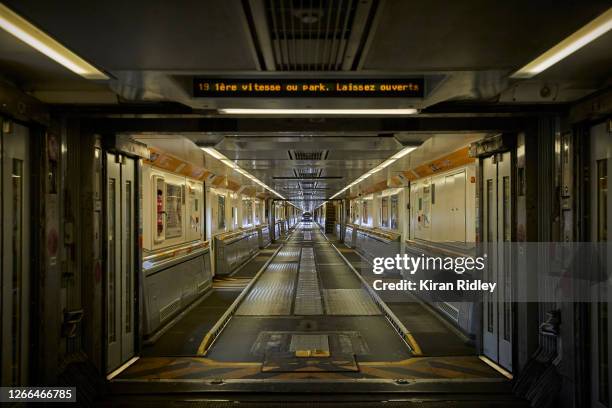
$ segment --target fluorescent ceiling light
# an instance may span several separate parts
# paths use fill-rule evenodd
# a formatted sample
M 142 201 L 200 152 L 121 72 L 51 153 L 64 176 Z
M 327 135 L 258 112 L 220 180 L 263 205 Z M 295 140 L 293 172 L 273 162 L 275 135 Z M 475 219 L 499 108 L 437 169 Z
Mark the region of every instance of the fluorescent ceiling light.
M 384 169 L 386 167 L 390 165 L 397 160 L 393 158 L 390 159 L 388 159 L 385 161 L 380 165 L 379 164 L 380 169 Z
M 220 160 L 225 158 L 225 156 L 220 153 L 213 148 L 207 147 L 201 147 L 201 149 L 216 159 Z
M 403 157 L 412 151 L 416 149 L 416 147 L 406 147 L 396 154 L 391 157 L 391 159 L 395 159 L 396 160 Z
M 255 177 L 245 170 L 241 168 L 235 163 L 219 152 L 215 149 L 210 147 L 201 147 L 201 151 L 202 150 L 216 159 L 221 161 L 221 162 L 235 171 L 250 179 L 279 197 L 285 200 L 285 197 L 280 194 Z
M 221 159 L 222 162 L 229 167 L 234 169 L 238 169 L 239 168 L 237 164 L 235 164 L 232 160 L 228 159 Z
M 406 155 L 412 151 L 416 149 L 416 147 L 406 147 L 391 157 L 387 159 L 377 166 L 364 174 L 357 179 L 346 186 L 330 198 L 335 198 L 348 189 L 358 184 L 362 181 L 366 179 L 370 176 L 389 166 L 400 158 Z
M 606 33 L 612 29 L 612 7 L 605 12 L 553 47 L 511 75 L 512 78 L 530 78 L 540 73 Z
M 254 108 L 223 108 L 218 111 L 224 114 L 251 115 L 412 115 L 418 113 L 417 109 L 410 108 L 398 109 L 276 109 Z
M 23 18 L 4 5 L 0 3 L 0 27 L 38 51 L 77 74 L 87 79 L 106 80 L 108 76 L 68 49 Z

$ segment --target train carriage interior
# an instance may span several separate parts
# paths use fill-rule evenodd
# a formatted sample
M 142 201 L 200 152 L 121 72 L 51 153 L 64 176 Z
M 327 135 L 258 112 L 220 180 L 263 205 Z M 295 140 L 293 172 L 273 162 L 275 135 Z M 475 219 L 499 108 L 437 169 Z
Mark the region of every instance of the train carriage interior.
M 266 407 L 611 407 L 612 368 L 611 275 L 607 184 L 612 165 L 612 9 L 608 0 L 514 2 L 391 0 L 231 0 L 163 2 L 0 0 L 0 313 L 0 403 L 66 402 L 75 406 Z

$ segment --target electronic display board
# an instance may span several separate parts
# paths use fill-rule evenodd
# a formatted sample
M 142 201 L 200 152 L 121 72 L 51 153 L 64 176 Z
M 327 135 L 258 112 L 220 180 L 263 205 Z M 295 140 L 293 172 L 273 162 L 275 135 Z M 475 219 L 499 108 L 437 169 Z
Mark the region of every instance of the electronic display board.
M 383 78 L 357 79 L 338 78 L 334 79 L 325 79 L 253 78 L 233 78 L 229 79 L 196 77 L 193 82 L 193 96 L 205 98 L 232 97 L 257 97 L 286 98 L 355 97 L 382 97 L 423 98 L 424 94 L 424 78 L 397 78 L 387 79 Z

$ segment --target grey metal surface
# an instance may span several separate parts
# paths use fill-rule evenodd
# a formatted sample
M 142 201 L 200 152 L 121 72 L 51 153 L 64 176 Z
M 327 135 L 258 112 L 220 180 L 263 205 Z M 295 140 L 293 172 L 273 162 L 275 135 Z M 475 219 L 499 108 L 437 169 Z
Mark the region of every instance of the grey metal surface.
M 298 282 L 295 299 L 294 312 L 295 315 L 319 315 L 323 314 L 323 308 L 316 267 L 314 259 L 314 252 L 312 248 L 303 248 L 301 258 L 298 277 Z
M 329 336 L 325 334 L 292 334 L 291 339 L 289 347 L 289 351 L 294 352 L 300 350 L 307 350 L 330 351 L 329 342 Z
M 232 273 L 241 265 L 256 253 L 260 246 L 259 230 L 254 228 L 243 232 L 239 237 L 228 239 L 223 239 L 218 236 L 214 237 L 215 243 L 215 253 L 216 275 L 228 275 Z
M 319 350 L 330 351 L 330 353 L 347 354 L 352 354 L 364 356 L 369 354 L 369 348 L 362 334 L 358 331 L 338 331 L 334 330 L 325 332 L 317 331 L 312 332 L 296 331 L 260 331 L 250 351 L 253 356 L 263 357 L 267 354 L 272 353 L 294 352 L 298 349 L 315 349 L 323 346 L 314 342 L 326 342 L 328 348 L 319 348 Z M 294 340 L 295 336 L 313 336 L 313 338 L 305 339 L 298 337 Z M 334 319 L 352 319 L 348 317 L 337 317 Z M 319 336 L 327 337 L 324 341 Z
M 356 316 L 363 315 L 380 315 L 381 312 L 376 304 L 372 300 L 369 294 L 364 289 L 327 289 L 322 291 L 327 314 L 334 315 Z
M 273 263 L 269 265 L 256 283 L 252 288 L 236 312 L 236 315 L 267 316 L 290 315 L 294 291 L 297 272 L 297 263 Z
M 275 263 L 278 262 L 297 262 L 299 258 L 300 254 L 300 246 L 286 246 L 280 250 L 275 259 Z
M 175 316 L 185 309 L 194 301 L 205 293 L 212 285 L 212 276 L 209 250 L 207 249 L 194 256 L 190 254 L 177 257 L 181 262 L 161 263 L 160 267 L 151 264 L 151 274 L 146 270 L 143 284 L 145 316 L 143 331 L 144 336 L 151 336 Z
M 292 316 L 273 316 L 267 317 L 233 316 L 207 354 L 207 358 L 220 361 L 261 362 L 264 355 L 270 352 L 287 352 L 291 334 L 329 334 L 330 352 L 343 352 L 352 349 L 360 362 L 373 361 L 397 361 L 409 358 L 412 354 L 402 339 L 396 333 L 384 316 L 345 316 L 323 315 L 310 317 Z M 351 340 L 347 342 L 346 335 Z

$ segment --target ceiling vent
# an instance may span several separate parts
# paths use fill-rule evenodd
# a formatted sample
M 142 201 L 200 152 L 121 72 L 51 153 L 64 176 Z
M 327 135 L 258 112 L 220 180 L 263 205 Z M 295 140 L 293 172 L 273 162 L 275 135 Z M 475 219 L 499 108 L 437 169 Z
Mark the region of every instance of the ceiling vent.
M 327 155 L 327 151 L 323 150 L 315 151 L 302 151 L 294 150 L 289 152 L 289 157 L 293 160 L 306 160 L 315 161 L 324 160 Z
M 249 0 L 244 2 L 246 14 L 248 18 L 262 67 L 269 71 L 346 71 L 355 70 L 367 39 L 378 4 L 378 0 Z
M 310 168 L 298 168 L 294 170 L 294 173 L 298 179 L 310 179 L 317 178 L 321 175 L 322 171 L 322 169 Z

